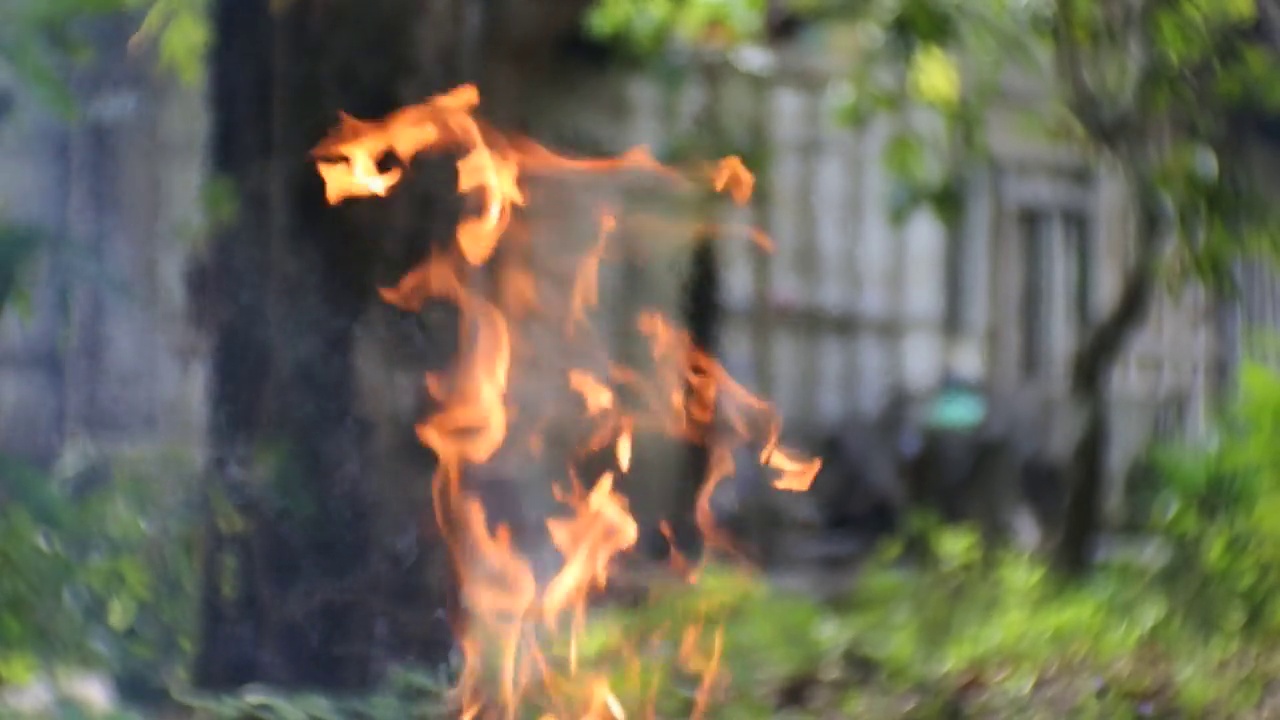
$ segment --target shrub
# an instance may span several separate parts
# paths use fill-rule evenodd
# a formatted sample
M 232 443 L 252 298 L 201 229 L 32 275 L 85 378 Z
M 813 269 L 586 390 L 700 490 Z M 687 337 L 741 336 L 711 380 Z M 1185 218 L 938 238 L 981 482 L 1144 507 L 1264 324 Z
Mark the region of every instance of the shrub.
M 99 464 L 61 479 L 0 457 L 0 463 L 0 557 L 0 684 L 25 681 L 38 671 L 74 665 L 105 667 L 126 683 L 162 688 L 191 650 L 196 575 L 193 559 L 195 520 L 192 504 L 193 463 L 181 453 L 166 452 L 114 458 L 109 468 Z
M 1247 631 L 1273 634 L 1280 630 L 1280 451 L 1280 373 L 1258 364 L 1246 363 L 1240 374 L 1240 397 L 1227 416 L 1213 445 L 1205 449 L 1166 447 L 1157 455 L 1164 487 L 1153 520 L 1154 528 L 1171 539 L 1176 557 L 1166 578 L 1208 629 L 1225 632 Z

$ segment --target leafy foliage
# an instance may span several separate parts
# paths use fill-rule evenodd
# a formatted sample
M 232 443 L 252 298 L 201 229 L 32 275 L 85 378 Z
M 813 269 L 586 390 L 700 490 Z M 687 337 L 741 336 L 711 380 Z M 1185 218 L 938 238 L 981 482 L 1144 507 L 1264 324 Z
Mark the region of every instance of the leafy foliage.
M 923 567 L 905 563 L 900 546 L 890 543 L 861 570 L 855 590 L 831 606 L 773 589 L 751 573 L 727 567 L 709 567 L 698 585 L 655 590 L 642 608 L 602 608 L 578 648 L 583 670 L 608 673 L 625 704 L 661 683 L 659 717 L 687 717 L 699 679 L 677 669 L 685 626 L 701 624 L 704 658 L 718 625 L 723 625 L 722 676 L 728 679 L 711 708 L 713 718 L 749 718 L 847 716 L 872 718 L 1221 716 L 1260 711 L 1280 662 L 1273 648 L 1278 633 L 1280 541 L 1271 521 L 1280 502 L 1275 441 L 1280 431 L 1280 373 L 1252 363 L 1244 369 L 1240 400 L 1228 415 L 1214 448 L 1166 450 L 1161 459 L 1166 491 L 1155 527 L 1174 543 L 1176 558 L 1165 569 L 1115 561 L 1080 583 L 1064 584 L 1029 554 L 984 552 L 977 532 L 966 527 L 930 528 L 931 562 Z M 111 645 L 116 631 L 163 649 L 166 632 L 186 637 L 181 620 L 190 609 L 189 569 L 190 553 L 151 520 L 166 517 L 178 528 L 183 513 L 160 492 L 174 475 L 154 458 L 140 459 L 115 473 L 116 480 L 69 507 L 70 487 L 12 463 L 0 468 L 7 500 L 0 544 L 0 629 L 5 647 L 46 647 L 50 636 L 72 641 L 89 637 Z M 231 696 L 181 698 L 203 720 L 450 718 L 446 676 L 405 671 L 396 672 L 377 692 L 359 697 L 288 695 L 253 686 Z M 5 654 L 10 677 L 52 656 L 45 650 Z M 164 667 L 150 663 L 160 652 L 135 657 L 139 668 Z M 68 614 L 65 595 L 85 598 Z M 174 614 L 154 606 L 163 599 Z
M 724 623 L 723 674 L 730 680 L 711 709 L 712 718 L 837 717 L 869 718 L 1127 716 L 1236 712 L 1256 706 L 1275 660 L 1231 631 L 1205 636 L 1184 619 L 1179 603 L 1150 577 L 1154 570 L 1133 566 L 1113 565 L 1081 585 L 1062 585 L 1037 559 L 1013 552 L 985 560 L 978 532 L 965 528 L 935 529 L 936 564 L 915 569 L 900 563 L 898 547 L 887 547 L 861 574 L 856 590 L 832 607 L 770 589 L 757 579 L 733 570 L 712 569 L 699 586 L 675 592 L 642 609 L 610 612 L 595 622 L 581 646 L 585 666 L 614 669 L 613 683 L 626 704 L 660 681 L 660 717 L 687 717 L 695 681 L 674 669 L 683 636 L 671 629 L 699 622 L 709 627 Z
M 191 85 L 198 83 L 204 72 L 204 61 L 212 39 L 208 16 L 208 0 L 124 0 L 129 7 L 145 9 L 146 13 L 140 29 L 134 38 L 134 44 L 150 42 L 155 44 L 161 66 L 172 72 L 182 81 Z
M 123 12 L 141 12 L 144 18 L 132 45 L 137 49 L 148 43 L 155 44 L 160 65 L 186 83 L 195 84 L 202 76 L 204 59 L 211 41 L 207 0 L 6 0 L 0 7 L 0 65 L 8 65 L 52 107 L 63 115 L 72 116 L 77 110 L 73 96 L 66 83 L 66 67 L 93 60 L 93 46 L 85 31 L 87 22 Z
M 1209 629 L 1198 621 L 1177 587 L 1156 581 L 1157 569 L 1114 563 L 1080 584 L 1063 585 L 1034 557 L 1009 551 L 993 559 L 982 550 L 978 532 L 963 526 L 930 530 L 935 561 L 924 568 L 903 563 L 899 546 L 889 545 L 861 571 L 856 590 L 830 606 L 774 589 L 757 576 L 729 567 L 708 567 L 698 586 L 677 585 L 655 591 L 644 607 L 600 609 L 578 646 L 581 672 L 606 674 L 625 707 L 639 706 L 645 697 L 658 697 L 657 717 L 688 717 L 700 679 L 678 668 L 691 646 L 680 628 L 700 624 L 703 657 L 718 625 L 724 627 L 718 690 L 707 717 L 728 719 L 830 717 L 894 718 L 1223 717 L 1257 712 L 1272 699 L 1267 688 L 1280 665 L 1269 631 L 1253 636 L 1223 624 Z M 256 685 L 229 696 L 181 696 L 198 720 L 368 720 L 451 717 L 447 676 L 399 669 L 373 694 L 355 697 L 279 693 Z
M 0 458 L 0 618 L 0 683 L 23 680 L 45 667 L 71 663 L 103 664 L 127 682 L 156 685 L 175 673 L 191 648 L 196 577 L 193 560 L 194 514 L 188 506 L 192 482 L 191 464 L 179 455 L 118 459 L 112 472 L 97 464 L 59 480 L 9 459 Z
M 646 53 L 667 49 L 671 41 L 733 43 L 759 36 L 762 30 L 766 0 L 650 0 L 600 0 L 587 17 L 588 29 L 597 36 L 623 40 L 631 47 Z
M 1280 439 L 1280 373 L 1259 364 L 1247 363 L 1241 371 L 1240 400 L 1230 414 L 1215 447 L 1206 451 L 1168 448 L 1158 455 L 1165 487 L 1155 519 L 1156 527 L 1172 540 L 1177 554 L 1176 573 L 1167 579 L 1197 607 L 1205 610 L 1200 619 L 1216 630 L 1270 634 L 1280 631 L 1280 533 L 1275 522 L 1280 510 L 1280 457 L 1275 450 Z

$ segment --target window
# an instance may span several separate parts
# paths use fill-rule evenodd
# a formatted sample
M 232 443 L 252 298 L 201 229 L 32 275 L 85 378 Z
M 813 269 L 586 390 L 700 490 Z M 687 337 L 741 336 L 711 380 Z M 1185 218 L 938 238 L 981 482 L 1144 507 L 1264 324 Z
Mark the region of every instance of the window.
M 1011 237 L 1001 238 L 1003 253 L 998 252 L 991 258 L 993 270 L 1013 284 L 998 284 L 1000 301 L 1016 305 L 997 309 L 1005 320 L 996 328 L 1003 367 L 1008 368 L 1010 381 L 1036 383 L 1049 381 L 1056 385 L 1068 370 L 1077 341 L 1096 319 L 1097 272 L 1095 204 L 1098 198 L 1092 174 L 1083 169 L 1037 167 L 1029 163 L 1001 167 L 995 187 L 1001 210 L 1001 223 Z
M 1087 220 L 1082 212 L 1039 207 L 1023 209 L 1018 220 L 1023 254 L 1020 343 L 1021 368 L 1024 379 L 1040 378 L 1051 367 L 1061 365 L 1079 337 L 1084 334 L 1092 320 L 1093 284 L 1093 256 Z

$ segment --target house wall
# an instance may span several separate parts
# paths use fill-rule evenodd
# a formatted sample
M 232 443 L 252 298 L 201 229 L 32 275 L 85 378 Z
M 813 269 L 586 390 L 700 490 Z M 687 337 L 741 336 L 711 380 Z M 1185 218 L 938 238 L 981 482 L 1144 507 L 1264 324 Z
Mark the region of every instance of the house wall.
M 851 412 L 873 413 L 896 386 L 919 392 L 935 384 L 949 366 L 970 370 L 1019 400 L 1027 417 L 1045 424 L 1056 453 L 1069 452 L 1079 420 L 1067 400 L 1069 365 L 1083 328 L 1076 321 L 1075 261 L 1064 225 L 1058 224 L 1048 245 L 1043 316 L 1034 324 L 1047 346 L 1042 368 L 1030 377 L 1024 368 L 1026 242 L 1019 218 L 1027 211 L 1076 214 L 1083 219 L 1089 292 L 1084 306 L 1094 322 L 1116 301 L 1128 259 L 1130 218 L 1121 180 L 1113 169 L 1093 163 L 1072 147 L 1052 142 L 1027 128 L 1026 110 L 1036 108 L 1035 97 L 1015 96 L 988 119 L 993 160 L 972 171 L 960 245 L 959 327 L 947 330 L 947 239 L 944 227 L 925 210 L 898 226 L 887 213 L 892 184 L 882 158 L 893 120 L 879 117 L 862 130 L 839 126 L 832 112 L 840 91 L 839 76 L 786 54 L 756 59 L 756 73 L 744 62 L 706 74 L 693 73 L 674 89 L 637 78 L 630 100 L 639 125 L 632 139 L 663 147 L 694 131 L 698 104 L 713 95 L 730 119 L 719 127 L 722 148 L 744 147 L 762 159 L 756 200 L 749 212 L 722 213 L 721 218 L 750 220 L 770 230 L 778 249 L 766 256 L 727 232 L 720 242 L 725 312 L 719 352 L 729 371 L 774 401 L 791 429 L 807 435 Z M 1109 511 L 1119 513 L 1124 471 L 1153 435 L 1193 435 L 1205 431 L 1215 347 L 1211 301 L 1193 287 L 1178 296 L 1160 295 L 1147 323 L 1133 339 L 1112 382 L 1113 438 Z

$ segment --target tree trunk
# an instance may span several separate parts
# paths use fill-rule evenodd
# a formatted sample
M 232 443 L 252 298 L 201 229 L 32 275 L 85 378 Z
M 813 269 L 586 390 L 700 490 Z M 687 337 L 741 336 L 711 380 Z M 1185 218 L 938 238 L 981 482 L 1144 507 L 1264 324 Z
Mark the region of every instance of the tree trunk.
M 716 245 L 718 241 L 713 230 L 699 237 L 690 261 L 690 270 L 683 293 L 682 313 L 693 347 L 698 351 L 714 357 L 717 353 L 718 328 L 720 320 L 718 269 Z M 707 474 L 711 467 L 711 448 L 705 443 L 692 443 L 686 449 L 685 465 L 675 488 L 670 527 L 672 537 L 664 539 L 674 544 L 677 551 L 685 557 L 698 557 L 702 551 L 703 538 L 697 522 L 697 501 L 707 481 Z M 710 425 L 703 430 L 707 443 L 713 442 L 713 430 Z M 657 545 L 659 557 L 666 556 L 665 542 Z M 686 392 L 693 393 L 693 386 L 686 383 Z
M 213 3 L 215 43 L 210 61 L 213 111 L 212 171 L 235 187 L 238 213 L 233 225 L 218 230 L 207 263 L 191 277 L 213 343 L 210 447 L 200 629 L 193 679 L 202 688 L 225 688 L 253 682 L 338 689 L 366 685 L 383 660 L 444 661 L 452 641 L 440 620 L 454 590 L 443 570 L 445 556 L 424 491 L 434 459 L 413 441 L 413 418 L 388 431 L 392 411 L 356 380 L 387 376 L 389 363 L 408 361 L 416 378 L 448 361 L 455 338 L 393 336 L 371 353 L 357 354 L 357 332 L 396 312 L 382 305 L 375 290 L 391 285 L 426 256 L 432 242 L 451 242 L 459 208 L 452 158 L 419 159 L 393 197 L 328 206 L 308 152 L 337 122 L 339 111 L 371 119 L 467 81 L 478 81 L 489 113 L 507 108 L 513 122 L 530 107 L 557 40 L 575 27 L 585 0 L 558 3 L 553 12 L 528 1 L 483 3 L 478 0 L 371 0 L 362 3 L 261 0 L 217 0 Z M 521 67 L 521 86 L 487 93 L 483 66 Z M 402 533 L 404 515 L 420 522 L 416 543 Z M 394 317 L 392 326 L 414 326 L 407 318 Z
M 214 5 L 212 170 L 235 186 L 239 217 L 214 240 L 204 286 L 214 344 L 208 536 L 204 556 L 200 643 L 194 681 L 204 687 L 229 687 L 252 681 L 331 688 L 359 687 L 368 681 L 380 566 L 368 474 L 367 423 L 356 414 L 352 331 L 358 318 L 377 297 L 373 271 L 388 257 L 403 261 L 400 272 L 423 253 L 385 246 L 390 214 L 359 203 L 329 208 L 308 152 L 344 111 L 363 117 L 384 115 L 406 101 L 401 93 L 434 63 L 441 75 L 456 71 L 452 42 L 423 48 L 419 32 L 424 4 L 410 0 L 380 0 L 363 3 L 278 3 L 261 0 L 222 0 Z M 430 216 L 453 206 L 437 204 L 423 209 Z M 452 187 L 435 187 L 438 195 L 452 194 Z
M 1112 371 L 1131 337 L 1146 319 L 1157 289 L 1157 277 L 1164 237 L 1160 199 L 1153 184 L 1140 176 L 1130 176 L 1129 195 L 1134 201 L 1137 213 L 1135 232 L 1135 259 L 1125 276 L 1120 298 L 1105 318 L 1090 330 L 1074 360 L 1071 378 L 1071 403 L 1083 414 L 1084 423 L 1067 468 L 1068 500 L 1056 558 L 1059 568 L 1068 575 L 1079 575 L 1087 570 L 1093 558 L 1101 519 L 1101 502 L 1111 435 L 1109 410 L 1106 395 Z

